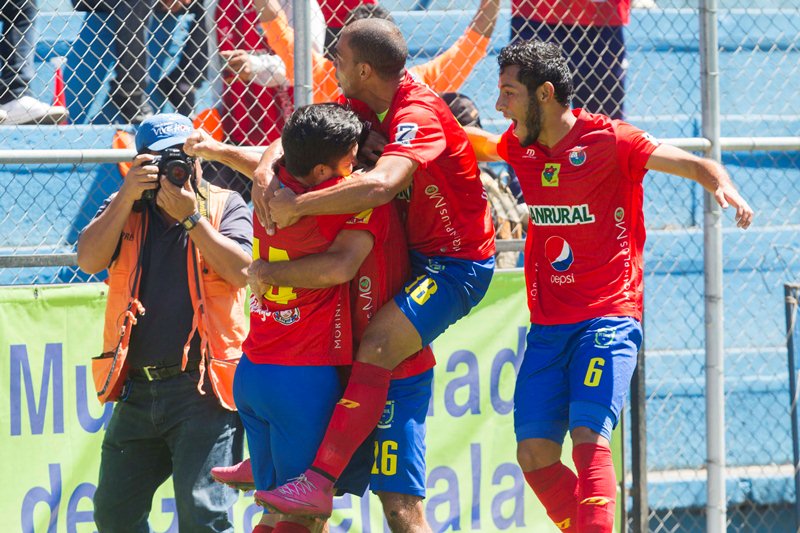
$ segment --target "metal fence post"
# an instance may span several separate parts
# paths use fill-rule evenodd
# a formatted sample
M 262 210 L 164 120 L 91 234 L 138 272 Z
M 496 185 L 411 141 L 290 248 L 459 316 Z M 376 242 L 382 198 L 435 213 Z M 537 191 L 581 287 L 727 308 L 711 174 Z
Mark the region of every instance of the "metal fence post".
M 800 532 L 800 500 L 797 496 L 800 492 L 800 444 L 798 432 L 800 423 L 797 406 L 798 400 L 797 380 L 798 374 L 798 359 L 796 351 L 800 346 L 796 346 L 794 342 L 795 335 L 798 331 L 797 315 L 798 311 L 798 300 L 800 296 L 800 284 L 784 284 L 786 327 L 786 335 L 789 383 L 792 439 L 794 475 L 795 500 L 794 505 L 796 530 Z
M 646 405 L 647 397 L 645 383 L 645 355 L 644 342 L 637 356 L 637 365 L 633 375 L 630 389 L 631 401 L 631 410 L 630 414 L 631 426 L 631 463 L 632 483 L 631 494 L 633 503 L 632 510 L 632 520 L 633 532 L 642 533 L 649 531 L 649 509 L 647 489 L 646 430 Z
M 311 9 L 309 0 L 293 0 L 294 28 L 295 72 L 294 99 L 296 108 L 313 103 L 312 52 Z
M 708 533 L 724 533 L 726 529 L 725 455 L 724 390 L 723 286 L 721 210 L 712 195 L 706 192 L 704 196 L 704 249 L 705 331 L 706 370 L 707 484 L 706 524 Z M 717 18 L 717 0 L 700 0 L 700 51 L 702 107 L 702 134 L 711 142 L 710 157 L 717 161 L 721 161 L 720 131 L 719 84 Z

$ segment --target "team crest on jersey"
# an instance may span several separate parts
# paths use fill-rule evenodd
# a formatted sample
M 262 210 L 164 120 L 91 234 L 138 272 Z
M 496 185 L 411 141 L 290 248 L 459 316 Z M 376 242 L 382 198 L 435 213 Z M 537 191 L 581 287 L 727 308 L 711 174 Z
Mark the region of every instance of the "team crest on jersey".
M 416 137 L 419 127 L 416 123 L 400 123 L 397 127 L 394 142 L 404 146 L 410 146 L 412 140 Z
M 586 161 L 587 155 L 583 146 L 577 146 L 569 151 L 569 159 L 570 163 L 574 166 L 579 166 L 583 165 Z
M 382 415 L 377 427 L 381 429 L 386 429 L 391 427 L 394 418 L 395 410 L 395 400 L 390 400 L 385 403 Z
M 559 179 L 560 163 L 547 163 L 544 168 L 541 175 L 541 183 L 543 187 L 558 187 L 559 183 Z
M 299 307 L 290 309 L 273 312 L 272 315 L 275 321 L 283 325 L 288 326 L 300 320 L 300 316 Z

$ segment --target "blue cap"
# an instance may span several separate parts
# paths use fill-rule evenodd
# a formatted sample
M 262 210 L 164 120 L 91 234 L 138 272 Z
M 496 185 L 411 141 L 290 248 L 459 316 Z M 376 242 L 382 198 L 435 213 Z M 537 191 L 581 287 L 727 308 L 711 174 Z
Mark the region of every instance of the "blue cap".
M 137 152 L 141 153 L 147 150 L 154 151 L 160 151 L 176 145 L 182 145 L 193 131 L 193 123 L 188 117 L 174 113 L 155 114 L 141 123 L 136 131 L 135 142 Z

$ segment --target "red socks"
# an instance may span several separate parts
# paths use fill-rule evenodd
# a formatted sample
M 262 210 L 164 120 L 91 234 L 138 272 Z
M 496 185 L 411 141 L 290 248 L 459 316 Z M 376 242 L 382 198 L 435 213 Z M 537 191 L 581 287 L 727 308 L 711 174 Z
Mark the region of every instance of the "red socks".
M 391 378 L 391 371 L 369 363 L 353 362 L 350 379 L 342 397 L 335 408 L 326 433 L 312 465 L 314 469 L 328 474 L 335 479 L 338 479 L 355 451 L 375 428 L 380 420 L 386 401 Z
M 577 530 L 583 533 L 608 533 L 613 531 L 616 493 L 617 489 L 615 472 L 613 467 L 611 450 L 606 447 L 591 443 L 585 443 L 573 447 L 573 458 L 578 474 L 578 486 L 577 499 L 578 503 L 577 520 Z
M 310 529 L 300 524 L 291 522 L 281 521 L 275 527 L 273 531 L 275 533 L 310 533 Z M 252 533 L 256 533 L 255 529 Z
M 252 533 L 273 533 L 274 529 L 273 527 L 263 524 L 258 524 L 252 529 Z
M 577 517 L 577 501 L 576 497 L 578 478 L 572 470 L 559 461 L 549 466 L 524 473 L 525 478 L 546 510 L 548 516 L 562 532 L 573 533 L 580 530 L 576 527 Z

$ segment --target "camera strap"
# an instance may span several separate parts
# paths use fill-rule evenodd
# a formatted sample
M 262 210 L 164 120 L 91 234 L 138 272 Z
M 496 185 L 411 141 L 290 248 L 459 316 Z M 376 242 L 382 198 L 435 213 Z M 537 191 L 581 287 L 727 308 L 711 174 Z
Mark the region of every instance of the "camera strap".
M 198 210 L 201 215 L 202 216 L 207 219 L 209 214 L 208 209 L 208 199 L 211 193 L 210 184 L 206 181 L 200 178 L 198 185 L 199 194 L 196 195 L 198 203 Z

